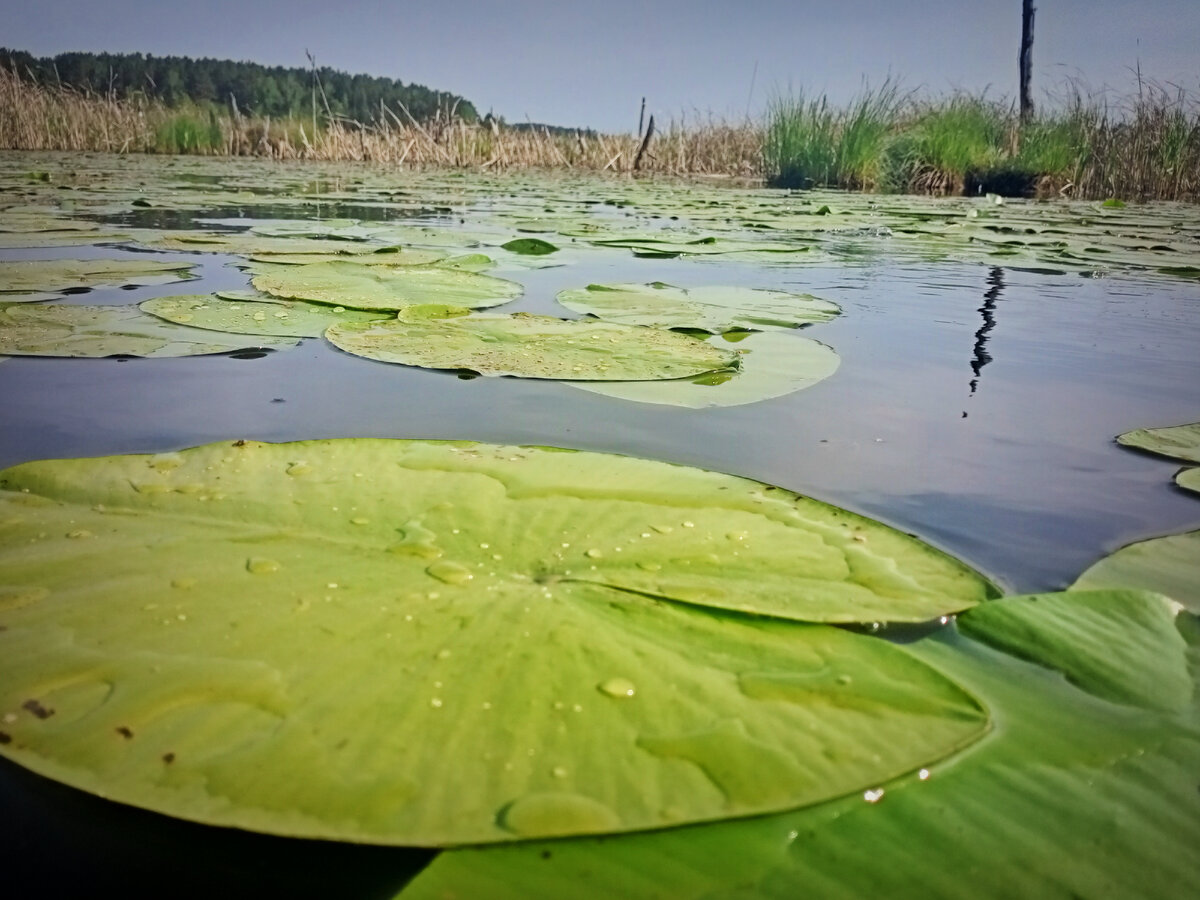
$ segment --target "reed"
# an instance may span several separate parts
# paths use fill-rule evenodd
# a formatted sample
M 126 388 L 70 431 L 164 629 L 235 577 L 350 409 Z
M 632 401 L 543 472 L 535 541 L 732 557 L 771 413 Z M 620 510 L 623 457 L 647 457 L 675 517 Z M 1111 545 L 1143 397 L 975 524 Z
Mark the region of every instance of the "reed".
M 825 97 L 794 93 L 772 98 L 764 122 L 733 123 L 696 114 L 675 118 L 657 130 L 638 171 L 693 176 L 734 176 L 786 187 L 830 186 L 858 190 L 952 193 L 989 191 L 1096 198 L 1200 200 L 1200 107 L 1186 92 L 1142 83 L 1133 97 L 1116 103 L 1074 87 L 1023 127 L 1011 103 L 961 94 L 927 100 L 902 91 L 891 78 L 876 90 L 865 87 L 847 107 L 836 107 Z M 402 109 L 381 108 L 375 121 L 364 123 L 334 117 L 273 119 L 243 115 L 235 106 L 168 107 L 144 97 L 121 98 L 84 93 L 66 87 L 34 85 L 10 71 L 0 70 L 0 147 L 11 149 L 250 155 L 275 158 L 373 162 L 406 167 L 455 167 L 490 171 L 540 167 L 630 173 L 640 142 L 635 136 L 506 128 L 494 122 L 466 123 L 450 107 L 421 122 Z

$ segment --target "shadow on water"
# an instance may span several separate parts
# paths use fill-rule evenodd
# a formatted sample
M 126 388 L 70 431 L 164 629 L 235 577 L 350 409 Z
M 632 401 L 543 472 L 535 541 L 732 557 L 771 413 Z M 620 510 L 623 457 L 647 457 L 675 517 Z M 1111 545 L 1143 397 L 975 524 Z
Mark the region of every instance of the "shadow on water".
M 969 384 L 970 394 L 975 394 L 979 384 L 982 370 L 993 358 L 986 348 L 988 341 L 988 335 L 996 325 L 996 304 L 1001 297 L 1005 287 L 1003 268 L 992 266 L 987 279 L 989 287 L 984 296 L 984 305 L 977 310 L 982 314 L 983 325 L 975 332 L 974 355 L 970 366 L 974 375 Z

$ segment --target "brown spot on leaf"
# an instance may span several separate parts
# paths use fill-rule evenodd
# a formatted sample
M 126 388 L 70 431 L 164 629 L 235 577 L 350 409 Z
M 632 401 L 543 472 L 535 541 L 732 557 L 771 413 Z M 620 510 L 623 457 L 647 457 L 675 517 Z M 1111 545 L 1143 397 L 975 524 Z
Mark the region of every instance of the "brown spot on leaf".
M 38 718 L 43 720 L 48 718 L 55 713 L 54 709 L 45 707 L 36 699 L 29 699 L 22 704 L 22 708 L 28 711 Z
M 12 738 L 8 733 L 0 731 L 0 745 L 7 744 L 11 742 Z
M 239 439 L 233 443 L 233 447 L 244 447 L 246 443 L 244 439 Z
M 118 734 L 127 739 L 131 739 L 133 737 L 133 733 L 131 729 L 126 726 L 118 726 L 115 730 Z
M 169 764 L 173 763 L 175 759 L 175 754 L 172 752 L 168 752 L 162 755 L 162 759 L 164 763 Z

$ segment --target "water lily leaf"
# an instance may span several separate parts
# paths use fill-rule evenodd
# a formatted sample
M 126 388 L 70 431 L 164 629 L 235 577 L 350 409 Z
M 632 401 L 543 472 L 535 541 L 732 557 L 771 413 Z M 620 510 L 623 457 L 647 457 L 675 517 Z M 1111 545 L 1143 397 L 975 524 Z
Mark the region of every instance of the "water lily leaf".
M 1192 468 L 1186 468 L 1177 473 L 1174 480 L 1176 484 L 1182 488 L 1195 492 L 1200 493 L 1200 468 L 1194 467 Z
M 1200 422 L 1161 428 L 1137 429 L 1120 435 L 1116 438 L 1120 444 L 1133 447 L 1164 456 L 1194 462 L 1200 462 Z
M 640 829 L 791 808 L 863 789 L 932 762 L 980 737 L 989 717 L 970 695 L 893 644 L 831 627 L 723 614 L 616 589 L 591 570 L 588 548 L 656 541 L 639 530 L 691 514 L 696 524 L 656 554 L 666 571 L 728 544 L 724 531 L 738 526 L 795 551 L 776 559 L 786 570 L 820 549 L 821 537 L 796 515 L 797 498 L 754 500 L 761 484 L 643 460 L 527 448 L 380 440 L 344 440 L 275 445 L 239 441 L 168 454 L 28 463 L 0 472 L 0 708 L 19 711 L 4 722 L 0 753 L 43 774 L 125 802 L 201 821 L 292 835 L 431 846 Z M 831 532 L 842 514 L 820 507 Z
M 788 328 L 828 321 L 839 314 L 840 308 L 834 303 L 806 294 L 734 287 L 704 287 L 683 289 L 659 282 L 645 284 L 592 285 L 559 293 L 557 299 L 564 307 L 609 321 L 662 328 L 688 328 L 718 333 L 735 329 Z
M 627 400 L 697 409 L 748 404 L 780 396 L 810 387 L 833 374 L 840 364 L 840 358 L 834 350 L 818 341 L 775 332 L 730 332 L 715 341 L 734 338 L 741 357 L 741 367 L 733 372 L 710 373 L 686 379 L 648 382 L 566 382 L 574 387 Z
M 0 261 L 0 302 L 8 303 L 44 300 L 70 290 L 108 285 L 146 285 L 166 283 L 188 279 L 193 263 L 175 260 L 167 262 L 139 259 L 99 259 L 91 260 L 56 259 L 42 260 Z
M 1195 613 L 1200 613 L 1200 530 L 1145 540 L 1129 544 L 1092 565 L 1071 586 L 1070 590 L 1116 588 L 1144 589 L 1164 594 Z
M 129 238 L 129 234 L 107 231 L 63 230 L 65 231 L 41 231 L 26 233 L 0 232 L 0 248 L 8 249 L 61 247 L 123 242 Z
M 261 347 L 282 348 L 294 346 L 297 341 L 284 338 L 261 338 L 248 335 L 227 336 L 214 332 L 172 324 L 132 306 L 41 305 L 0 308 L 0 353 L 16 355 L 99 358 L 117 355 L 160 358 L 213 354 Z
M 632 381 L 681 378 L 739 366 L 737 351 L 722 350 L 697 339 L 669 331 L 526 314 L 491 314 L 463 316 L 461 310 L 446 317 L 443 306 L 430 316 L 427 308 L 417 307 L 412 315 L 403 310 L 398 319 L 366 324 L 335 324 L 325 334 L 336 347 L 370 359 L 436 369 L 469 370 L 483 375 L 590 381 Z
M 1187 897 L 1200 875 L 1200 816 L 1196 815 L 1196 772 L 1200 767 L 1200 713 L 1195 704 L 1181 714 L 1106 703 L 1083 693 L 1054 672 L 944 631 L 905 648 L 980 695 L 1000 725 L 992 736 L 946 766 L 936 765 L 855 796 L 775 816 L 634 835 L 456 850 L 440 854 L 399 896 L 403 900 L 482 896 L 494 900 L 714 898 L 784 900 L 806 896 L 845 900 L 875 897 L 951 900 L 967 895 L 978 898 Z M 1187 642 L 1192 673 L 1200 673 L 1200 627 L 1183 615 L 1176 623 Z
M 377 250 L 376 246 L 347 242 L 335 242 L 329 239 L 317 239 L 305 237 L 270 237 L 251 232 L 223 233 L 201 230 L 190 232 L 169 232 L 155 238 L 141 241 L 143 245 L 159 249 L 244 255 L 331 256 L 336 259 L 350 256 L 369 255 Z
M 517 254 L 539 256 L 554 253 L 559 249 L 556 245 L 544 240 L 536 238 L 522 238 L 509 241 L 501 245 L 501 248 Z
M 1111 701 L 1167 710 L 1184 709 L 1192 698 L 1193 684 L 1187 665 L 1185 645 L 1173 623 L 1178 608 L 1160 594 L 1130 590 L 1094 590 L 1003 598 L 974 608 L 959 615 L 958 626 L 963 633 L 1019 657 L 1059 671 L 1076 687 Z
M 409 266 L 416 265 L 445 264 L 444 254 L 436 251 L 389 248 L 383 250 L 350 254 L 312 253 L 267 253 L 257 252 L 249 254 L 249 259 L 253 262 L 257 262 L 281 265 L 310 265 L 320 263 L 332 263 L 348 261 L 358 265 Z
M 302 300 L 368 310 L 396 310 L 423 303 L 442 303 L 471 308 L 482 308 L 496 306 L 519 297 L 524 289 L 518 283 L 474 272 L 431 266 L 363 266 L 353 262 L 328 262 L 302 266 L 254 264 L 252 283 L 256 289 L 280 298 Z
M 335 307 L 309 303 L 265 298 L 248 306 L 212 295 L 185 295 L 149 299 L 138 305 L 140 309 L 161 319 L 195 328 L 246 335 L 268 335 L 298 337 L 319 337 L 334 322 L 368 322 L 377 320 L 389 313 L 348 310 L 336 311 Z

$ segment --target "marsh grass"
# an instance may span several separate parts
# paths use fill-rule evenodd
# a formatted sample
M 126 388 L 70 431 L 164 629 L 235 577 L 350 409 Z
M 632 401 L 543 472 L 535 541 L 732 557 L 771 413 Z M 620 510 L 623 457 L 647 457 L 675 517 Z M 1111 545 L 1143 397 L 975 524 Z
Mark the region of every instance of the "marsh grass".
M 890 79 L 877 89 L 865 87 L 847 107 L 833 106 L 824 95 L 781 94 L 770 101 L 765 121 L 733 123 L 703 115 L 681 116 L 660 126 L 642 162 L 640 172 L 761 179 L 772 185 L 797 188 L 820 186 L 895 192 L 1032 194 L 1098 198 L 1200 200 L 1200 107 L 1187 93 L 1142 83 L 1133 97 L 1118 103 L 1073 88 L 1022 129 L 1012 104 L 963 94 L 930 100 L 903 91 Z M 420 123 L 401 109 L 381 109 L 378 120 L 366 124 L 335 117 L 275 119 L 242 115 L 235 107 L 169 107 L 144 97 L 120 98 L 83 93 L 63 86 L 36 86 L 0 68 L 0 148 L 249 155 L 280 159 L 359 160 L 402 166 L 462 167 L 484 170 L 541 167 L 629 173 L 640 145 L 637 137 L 464 122 L 449 108 Z

